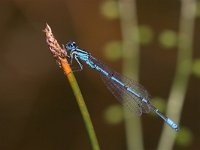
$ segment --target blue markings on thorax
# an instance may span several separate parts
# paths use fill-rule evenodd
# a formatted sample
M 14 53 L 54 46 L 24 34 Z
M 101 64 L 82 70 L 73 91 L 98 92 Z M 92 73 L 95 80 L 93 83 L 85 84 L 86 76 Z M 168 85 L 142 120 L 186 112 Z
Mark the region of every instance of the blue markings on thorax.
M 78 58 L 79 58 L 87 63 L 88 59 L 88 57 L 89 57 L 87 53 L 78 53 L 77 56 L 78 54 Z

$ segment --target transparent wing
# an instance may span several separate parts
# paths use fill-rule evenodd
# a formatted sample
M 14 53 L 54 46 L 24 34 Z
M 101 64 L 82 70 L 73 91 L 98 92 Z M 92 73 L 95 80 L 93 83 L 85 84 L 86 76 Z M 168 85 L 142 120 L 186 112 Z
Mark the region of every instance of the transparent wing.
M 137 98 L 139 97 L 135 96 L 132 94 L 130 95 L 133 95 L 133 99 L 131 100 L 134 100 L 139 104 L 141 108 L 143 113 L 149 113 L 151 105 L 150 107 L 150 97 L 150 96 L 148 92 L 144 89 L 142 85 L 141 86 L 138 82 L 128 79 L 127 77 L 123 76 L 116 72 L 114 72 L 113 75 L 121 81 L 125 83 L 125 85 L 131 89 L 133 91 L 139 95 L 141 95 L 139 96 L 147 100 L 148 102 L 149 100 L 149 103 L 147 104 L 142 102 L 141 98 Z
M 150 97 L 148 93 L 140 84 L 125 77 L 114 71 L 110 68 L 104 64 L 102 62 L 91 56 L 89 57 L 90 61 L 97 65 L 106 71 L 110 75 L 106 76 L 101 74 L 101 77 L 107 87 L 111 92 L 117 99 L 119 102 L 130 110 L 134 112 L 138 115 L 140 115 L 143 113 L 141 112 L 148 113 L 150 110 L 150 105 L 146 103 L 143 103 L 141 99 L 142 98 L 146 99 L 148 102 L 150 99 Z M 131 93 L 125 88 L 118 83 L 114 81 L 110 78 L 111 76 L 115 77 L 115 78 L 121 82 L 122 82 L 133 91 L 139 95 L 141 96 L 139 97 Z
M 141 104 L 135 101 L 138 98 L 136 97 L 124 89 L 120 86 L 116 84 L 117 83 L 113 81 L 108 78 L 106 77 L 108 76 L 101 75 L 101 77 L 106 86 L 115 97 L 121 104 L 127 108 L 132 112 L 133 112 L 139 116 L 143 113 L 142 112 Z

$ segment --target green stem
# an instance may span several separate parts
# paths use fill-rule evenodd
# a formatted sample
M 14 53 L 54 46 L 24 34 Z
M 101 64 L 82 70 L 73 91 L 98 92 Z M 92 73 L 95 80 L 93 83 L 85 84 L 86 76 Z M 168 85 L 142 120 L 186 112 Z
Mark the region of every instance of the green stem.
M 124 74 L 130 77 L 135 80 L 138 80 L 139 56 L 139 46 L 136 40 L 138 36 L 137 27 L 138 29 L 137 21 L 136 4 L 135 0 L 124 0 L 119 2 L 120 17 L 121 23 L 122 38 L 123 54 L 123 74 Z M 143 142 L 141 124 L 140 118 L 134 115 L 125 109 L 124 108 L 125 116 L 125 126 L 126 132 L 127 144 L 128 150 L 143 150 Z M 135 34 L 135 36 L 132 35 Z
M 168 102 L 167 107 L 167 113 L 166 111 L 167 116 L 172 117 L 175 122 L 179 123 L 180 121 L 181 113 L 184 102 L 185 97 L 189 78 L 191 72 L 192 58 L 192 52 L 193 44 L 192 46 L 194 27 L 195 11 L 196 5 L 196 1 L 194 0 L 182 0 L 180 23 L 179 39 L 180 39 L 178 47 L 178 57 L 175 76 L 170 93 Z M 171 150 L 173 147 L 176 133 L 170 128 L 165 124 L 162 132 L 158 147 L 158 150 Z
M 71 69 L 67 63 L 66 62 L 62 62 L 62 65 L 65 72 L 68 78 L 70 84 L 74 93 L 76 99 L 80 109 L 84 122 L 86 126 L 87 131 L 90 139 L 90 141 L 92 145 L 93 150 L 100 150 L 100 149 L 95 132 L 93 127 L 92 122 L 90 118 L 90 116 L 85 103 L 79 87 L 74 75 L 71 71 Z
M 66 58 L 65 59 L 66 53 L 65 55 L 65 50 L 61 48 L 61 47 L 55 38 L 49 25 L 47 24 L 46 23 L 46 27 L 43 31 L 45 32 L 46 36 L 46 41 L 53 56 L 56 60 L 59 65 L 63 70 L 68 79 L 73 91 L 80 109 L 82 116 L 84 120 L 85 125 L 92 145 L 93 150 L 100 150 L 98 143 L 93 126 L 87 108 L 80 90 L 76 80 L 71 69 L 69 64 Z

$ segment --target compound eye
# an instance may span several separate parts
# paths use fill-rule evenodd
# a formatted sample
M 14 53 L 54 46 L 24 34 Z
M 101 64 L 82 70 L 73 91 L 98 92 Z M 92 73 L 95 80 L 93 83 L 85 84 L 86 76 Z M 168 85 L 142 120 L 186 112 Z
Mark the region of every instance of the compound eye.
M 72 45 L 75 49 L 76 47 L 76 43 L 74 42 L 72 42 Z
M 70 43 L 66 44 L 66 49 L 68 50 L 72 50 L 77 48 L 75 47 L 77 47 L 75 42 L 68 42 Z

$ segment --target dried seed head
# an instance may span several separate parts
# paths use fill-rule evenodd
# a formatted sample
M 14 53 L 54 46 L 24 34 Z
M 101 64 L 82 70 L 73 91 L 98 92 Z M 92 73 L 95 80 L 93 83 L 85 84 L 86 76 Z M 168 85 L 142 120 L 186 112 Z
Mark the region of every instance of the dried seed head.
M 60 58 L 61 59 L 62 59 L 66 57 L 67 55 L 67 53 L 63 45 L 62 49 L 61 47 L 55 38 L 49 25 L 47 24 L 46 23 L 46 27 L 43 31 L 45 32 L 46 36 L 46 41 L 52 54 L 53 54 L 53 56 L 56 60 L 60 68 L 61 66 Z

